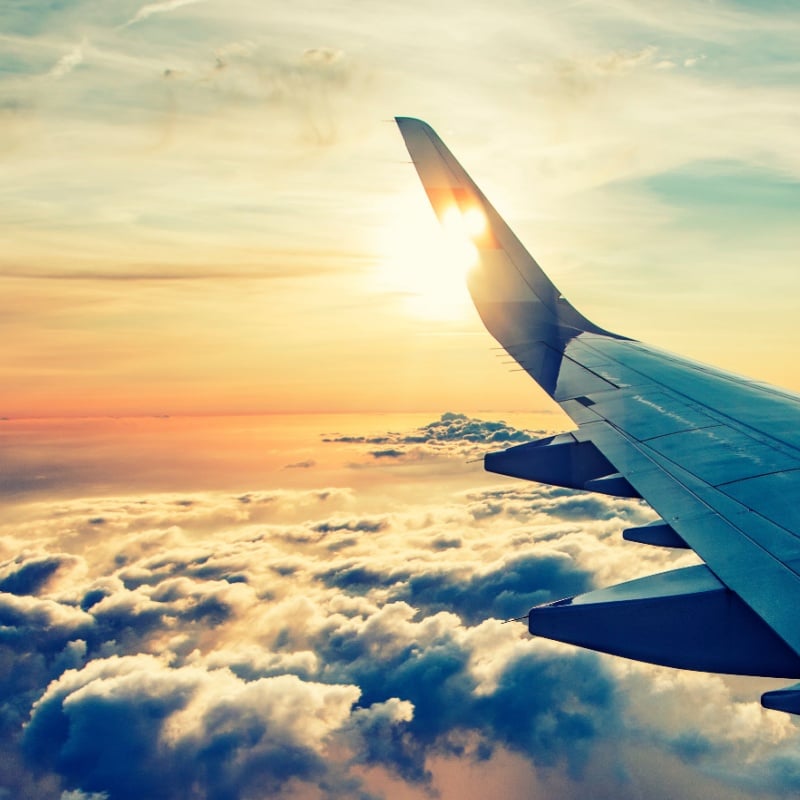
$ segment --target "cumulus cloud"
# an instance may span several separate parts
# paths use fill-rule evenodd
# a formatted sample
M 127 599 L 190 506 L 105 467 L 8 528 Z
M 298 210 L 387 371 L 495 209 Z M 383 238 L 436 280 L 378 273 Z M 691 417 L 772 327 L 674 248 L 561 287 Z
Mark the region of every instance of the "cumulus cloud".
M 0 688 L 6 701 L 0 719 L 0 752 L 13 769 L 0 768 L 0 785 L 37 800 L 55 796 L 120 798 L 269 796 L 378 797 L 395 781 L 413 795 L 442 789 L 442 763 L 477 764 L 491 772 L 509 756 L 520 760 L 538 775 L 558 776 L 561 797 L 586 796 L 588 781 L 602 780 L 618 798 L 638 796 L 626 777 L 640 768 L 638 753 L 671 760 L 724 792 L 751 782 L 777 797 L 795 787 L 797 730 L 791 718 L 761 711 L 756 691 L 737 692 L 719 676 L 690 675 L 609 658 L 527 636 L 524 624 L 502 620 L 524 614 L 531 605 L 681 563 L 687 555 L 622 542 L 619 529 L 651 513 L 638 501 L 600 497 L 469 473 L 470 490 L 432 481 L 427 461 L 456 456 L 462 446 L 484 446 L 487 435 L 518 436 L 510 427 L 477 422 L 461 415 L 448 415 L 415 431 L 380 434 L 396 447 L 422 447 L 437 441 L 445 452 L 402 466 L 414 500 L 393 506 L 380 482 L 348 487 L 86 498 L 28 505 L 26 521 L 0 526 L 0 540 L 11 552 L 22 536 L 28 550 L 2 563 L 0 601 L 0 663 L 19 667 L 0 671 Z M 375 447 L 369 435 L 327 446 L 368 453 Z M 616 755 L 606 764 L 602 754 L 612 740 Z
M 254 792 L 279 793 L 292 780 L 335 783 L 338 779 L 325 759 L 333 737 L 348 721 L 361 692 L 356 686 L 311 683 L 290 674 L 244 681 L 226 669 L 210 670 L 189 666 L 172 668 L 156 657 L 140 655 L 95 660 L 81 670 L 67 670 L 36 702 L 24 731 L 23 747 L 38 763 L 55 765 L 68 784 L 92 791 L 104 791 L 123 800 L 148 796 L 180 796 L 188 785 L 198 787 L 205 798 L 218 799 Z M 360 716 L 369 720 L 371 710 L 363 708 Z M 386 719 L 385 709 L 378 708 L 377 717 Z
M 462 413 L 444 412 L 439 419 L 408 432 L 391 432 L 375 435 L 343 435 L 329 434 L 322 437 L 325 443 L 380 445 L 366 450 L 372 460 L 397 463 L 412 462 L 441 458 L 475 458 L 487 452 L 529 441 L 537 435 L 543 435 L 545 431 L 520 430 L 502 421 L 474 418 Z
M 385 587 L 386 597 L 404 601 L 426 613 L 451 610 L 467 623 L 476 624 L 492 616 L 503 619 L 525 614 L 531 606 L 583 592 L 590 588 L 589 574 L 576 566 L 570 557 L 561 553 L 547 551 L 525 556 L 511 555 L 483 568 L 471 564 L 467 567 L 457 562 L 450 566 L 429 565 L 423 573 L 401 566 L 384 573 L 357 561 L 350 561 L 322 572 L 321 577 L 326 584 L 360 595 L 373 588 Z
M 41 589 L 62 565 L 63 559 L 57 555 L 46 555 L 25 560 L 17 559 L 12 563 L 0 568 L 0 574 L 6 573 L 0 580 L 0 591 L 18 595 L 35 594 Z
M 473 419 L 464 413 L 444 412 L 439 419 L 420 427 L 414 432 L 390 432 L 382 435 L 364 436 L 343 436 L 329 435 L 323 437 L 323 441 L 345 443 L 390 444 L 422 444 L 456 442 L 467 442 L 488 444 L 501 443 L 522 443 L 533 439 L 533 432 L 516 429 L 503 421 Z

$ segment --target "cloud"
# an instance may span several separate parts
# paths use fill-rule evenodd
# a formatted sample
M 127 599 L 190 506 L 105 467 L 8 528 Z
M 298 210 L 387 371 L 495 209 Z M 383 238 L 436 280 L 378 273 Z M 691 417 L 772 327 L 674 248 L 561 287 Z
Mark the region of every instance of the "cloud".
M 19 566 L 15 563 L 11 565 L 7 565 L 4 571 L 6 575 L 0 579 L 0 591 L 18 595 L 24 595 L 37 594 L 62 565 L 70 559 L 59 556 L 45 556 L 26 560 Z
M 376 435 L 343 435 L 329 434 L 322 437 L 324 443 L 382 445 L 377 449 L 364 450 L 372 460 L 399 463 L 411 463 L 428 460 L 476 458 L 489 451 L 529 441 L 537 435 L 543 435 L 545 431 L 530 431 L 517 429 L 503 421 L 485 420 L 454 412 L 444 412 L 439 419 L 410 432 L 392 432 Z
M 501 619 L 525 615 L 531 606 L 587 591 L 591 585 L 589 575 L 575 566 L 571 559 L 560 554 L 537 553 L 526 556 L 513 555 L 483 571 L 467 576 L 429 571 L 425 574 L 409 576 L 403 589 L 398 592 L 397 596 L 408 601 L 411 605 L 425 609 L 451 609 L 471 625 L 491 616 Z
M 592 587 L 588 574 L 577 567 L 568 556 L 558 553 L 539 552 L 528 556 L 511 555 L 482 569 L 439 566 L 429 566 L 423 573 L 401 566 L 384 573 L 354 560 L 323 572 L 320 577 L 329 585 L 360 595 L 374 588 L 383 588 L 388 598 L 404 601 L 425 613 L 452 611 L 468 624 L 477 624 L 490 617 L 505 619 L 524 615 L 532 606 L 588 591 Z
M 316 461 L 312 459 L 308 459 L 301 461 L 292 463 L 284 466 L 284 469 L 308 469 L 312 468 L 316 465 Z
M 105 792 L 122 800 L 147 796 L 176 796 L 192 785 L 202 787 L 203 795 L 213 800 L 255 790 L 277 794 L 295 779 L 304 782 L 337 781 L 335 770 L 325 762 L 329 740 L 349 719 L 360 692 L 356 686 L 310 683 L 288 674 L 245 682 L 225 669 L 207 671 L 190 666 L 173 668 L 150 655 L 98 659 L 80 670 L 68 670 L 37 700 L 24 731 L 23 745 L 30 757 L 42 764 L 56 765 L 68 785 L 86 790 Z M 377 709 L 378 717 L 386 719 L 385 708 Z M 370 709 L 362 709 L 362 717 L 370 718 Z
M 390 603 L 359 625 L 341 625 L 321 646 L 334 675 L 351 674 L 360 685 L 367 701 L 379 702 L 389 695 L 407 699 L 414 705 L 414 717 L 406 724 L 410 740 L 396 742 L 387 763 L 409 781 L 427 783 L 431 778 L 425 768 L 425 759 L 435 752 L 480 757 L 478 750 L 466 746 L 464 734 L 472 732 L 490 749 L 501 744 L 522 753 L 539 765 L 572 762 L 578 767 L 582 749 L 595 737 L 598 720 L 607 716 L 611 703 L 610 686 L 592 654 L 583 654 L 565 664 L 551 648 L 504 648 L 491 668 L 485 662 L 491 656 L 482 649 L 488 630 L 500 623 L 490 622 L 476 628 L 461 628 L 456 618 L 446 613 L 417 619 L 414 608 L 405 603 Z M 573 701 L 570 712 L 551 694 L 564 688 L 558 675 L 565 668 L 577 682 L 569 693 Z M 494 670 L 494 681 L 481 692 L 473 664 L 485 673 Z M 518 640 L 518 632 L 504 627 L 497 638 L 507 642 Z M 524 692 L 526 703 L 518 703 Z
M 530 431 L 518 430 L 502 421 L 476 419 L 462 413 L 444 412 L 439 419 L 419 428 L 418 432 L 396 436 L 397 441 L 408 444 L 421 443 L 469 442 L 485 444 L 510 443 L 521 443 L 530 441 L 533 435 Z
M 150 3 L 142 6 L 130 20 L 126 23 L 124 27 L 132 25 L 145 20 L 155 15 L 167 13 L 182 7 L 199 3 L 206 0 L 163 0 L 163 2 Z
M 384 529 L 388 526 L 388 522 L 384 519 L 360 519 L 356 520 L 347 519 L 335 521 L 330 520 L 317 523 L 312 526 L 313 531 L 325 534 L 333 532 L 346 531 L 368 533 L 376 533 Z
M 330 48 L 311 48 L 304 51 L 303 58 L 308 62 L 314 64 L 330 64 L 334 63 L 342 58 L 342 51 Z
M 636 797 L 641 784 L 630 780 L 652 758 L 676 765 L 696 779 L 684 795 L 691 800 L 738 790 L 750 781 L 763 795 L 779 797 L 795 787 L 797 728 L 792 719 L 760 710 L 757 687 L 735 688 L 721 677 L 687 674 L 616 659 L 529 637 L 523 624 L 500 621 L 527 612 L 528 606 L 681 563 L 684 555 L 622 542 L 619 529 L 649 515 L 640 502 L 585 495 L 471 472 L 455 491 L 423 460 L 402 465 L 409 502 L 396 502 L 399 483 L 365 482 L 356 489 L 343 485 L 351 470 L 323 473 L 340 487 L 85 498 L 28 504 L 22 517 L 0 522 L 0 552 L 9 552 L 2 576 L 24 594 L 0 593 L 0 662 L 23 667 L 1 671 L 0 755 L 14 770 L 0 768 L 0 783 L 33 800 L 49 800 L 53 792 L 180 798 L 189 790 L 211 799 L 262 793 L 289 798 L 315 793 L 328 798 L 392 796 L 387 785 L 414 796 L 443 790 L 447 764 L 464 771 L 478 766 L 494 785 L 508 757 L 528 766 L 526 774 L 566 798 L 581 797 L 599 783 L 617 798 Z M 467 418 L 433 422 L 447 448 L 463 446 L 454 428 L 477 434 Z M 362 439 L 328 447 L 367 452 L 375 446 Z M 419 430 L 384 435 L 395 440 L 418 437 Z M 651 796 L 667 797 L 656 784 Z
M 70 52 L 61 57 L 55 65 L 51 69 L 48 74 L 49 77 L 59 80 L 74 70 L 79 65 L 84 61 L 84 51 L 87 45 L 86 40 L 80 44 L 75 46 Z
M 493 443 L 522 443 L 533 439 L 533 432 L 516 429 L 503 421 L 485 420 L 470 417 L 466 414 L 453 412 L 444 412 L 439 419 L 422 426 L 411 432 L 389 432 L 385 434 L 369 436 L 360 435 L 325 435 L 322 441 L 338 443 L 394 444 L 424 444 L 454 442 Z
M 94 619 L 82 610 L 68 604 L 51 599 L 41 599 L 33 597 L 18 597 L 12 594 L 2 593 L 0 597 L 0 644 L 26 643 L 44 652 L 51 652 L 64 646 L 72 639 L 85 639 L 91 632 L 94 625 Z
M 405 455 L 407 451 L 392 448 L 388 448 L 383 450 L 370 451 L 370 455 L 377 459 L 386 458 L 394 459 L 399 458 Z

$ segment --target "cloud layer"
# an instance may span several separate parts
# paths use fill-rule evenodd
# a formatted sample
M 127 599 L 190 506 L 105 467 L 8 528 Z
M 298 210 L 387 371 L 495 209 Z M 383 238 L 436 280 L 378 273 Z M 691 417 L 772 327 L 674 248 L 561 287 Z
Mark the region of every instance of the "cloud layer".
M 0 721 L 0 788 L 30 797 L 184 798 L 361 797 L 391 796 L 393 786 L 412 798 L 446 790 L 449 765 L 483 765 L 484 775 L 500 777 L 511 763 L 520 775 L 514 790 L 578 798 L 599 787 L 616 797 L 672 797 L 670 788 L 640 777 L 643 763 L 695 776 L 686 798 L 754 791 L 778 798 L 797 789 L 796 725 L 791 718 L 759 709 L 758 690 L 708 676 L 648 667 L 530 638 L 521 624 L 502 621 L 525 613 L 530 605 L 683 563 L 690 557 L 621 542 L 619 528 L 651 518 L 643 504 L 510 481 L 497 484 L 475 471 L 472 490 L 453 489 L 446 479 L 431 481 L 430 467 L 462 462 L 478 431 L 515 443 L 522 435 L 513 428 L 450 414 L 416 431 L 370 435 L 322 447 L 357 449 L 368 464 L 377 437 L 401 448 L 423 447 L 421 456 L 389 466 L 416 494 L 415 502 L 387 509 L 382 489 L 328 488 L 79 499 L 28 505 L 29 517 L 0 529 L 0 665 L 0 689 L 7 700 Z M 340 472 L 341 481 L 363 472 L 351 465 Z

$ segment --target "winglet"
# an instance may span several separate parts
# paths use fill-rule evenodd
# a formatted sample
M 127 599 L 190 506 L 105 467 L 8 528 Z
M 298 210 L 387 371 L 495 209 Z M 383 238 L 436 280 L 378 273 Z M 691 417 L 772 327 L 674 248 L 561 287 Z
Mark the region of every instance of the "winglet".
M 505 348 L 522 342 L 541 341 L 559 348 L 565 339 L 586 331 L 614 336 L 596 326 L 569 304 L 434 131 L 426 122 L 410 117 L 396 117 L 396 121 L 434 211 L 442 222 L 454 211 L 478 223 L 468 225 L 478 254 L 478 264 L 468 275 L 468 286 L 477 309 L 487 328 Z

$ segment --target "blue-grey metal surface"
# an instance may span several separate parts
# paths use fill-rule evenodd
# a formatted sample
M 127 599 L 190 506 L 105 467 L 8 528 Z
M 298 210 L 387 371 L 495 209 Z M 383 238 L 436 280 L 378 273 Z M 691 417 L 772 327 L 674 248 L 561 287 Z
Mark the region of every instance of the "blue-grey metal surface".
M 704 564 L 658 574 L 534 608 L 529 615 L 529 629 L 531 633 L 609 653 L 679 668 L 774 677 L 795 677 L 800 671 L 800 657 L 750 608 L 720 582 Z
M 660 519 L 648 525 L 625 529 L 622 536 L 625 540 L 662 547 L 684 549 L 688 549 L 689 545 L 683 540 L 671 526 Z
M 474 240 L 480 260 L 467 280 L 475 305 L 488 330 L 517 362 L 555 399 L 579 427 L 573 434 L 578 441 L 591 442 L 676 533 L 700 555 L 717 578 L 768 624 L 797 655 L 800 649 L 800 503 L 800 396 L 685 359 L 598 328 L 568 303 L 512 233 L 431 128 L 417 120 L 402 118 L 397 121 L 428 196 L 440 217 L 452 206 L 463 212 L 476 208 L 485 216 L 488 230 Z
M 791 686 L 776 690 L 770 691 L 762 695 L 761 702 L 765 708 L 782 711 L 789 713 L 800 714 L 800 684 L 795 684 Z
M 589 481 L 614 473 L 615 469 L 591 442 L 578 442 L 572 434 L 562 434 L 515 446 L 506 450 L 487 454 L 483 460 L 486 471 L 569 488 L 583 489 Z

